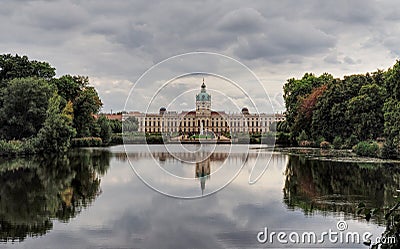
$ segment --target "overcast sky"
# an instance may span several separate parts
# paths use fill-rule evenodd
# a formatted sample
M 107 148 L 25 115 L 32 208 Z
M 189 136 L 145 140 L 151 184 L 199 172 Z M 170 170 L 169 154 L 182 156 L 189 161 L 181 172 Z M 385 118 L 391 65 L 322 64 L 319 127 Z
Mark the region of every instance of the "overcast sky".
M 220 1 L 164 1 L 74 0 L 56 1 L 2 0 L 0 4 L 0 52 L 25 55 L 32 59 L 47 61 L 57 69 L 57 75 L 70 74 L 89 75 L 92 84 L 96 87 L 104 103 L 103 111 L 115 111 L 124 109 L 125 101 L 132 86 L 147 69 L 163 60 L 175 55 L 197 51 L 215 52 L 231 57 L 249 67 L 259 78 L 266 89 L 276 110 L 282 110 L 282 86 L 289 77 L 300 77 L 306 72 L 313 72 L 318 75 L 324 72 L 329 72 L 338 77 L 348 74 L 365 72 L 388 68 L 393 65 L 400 54 L 400 4 L 396 1 L 370 1 L 366 0 L 352 1 Z M 195 61 L 186 65 L 188 71 L 194 71 L 190 66 L 202 61 Z M 210 63 L 210 67 L 223 69 L 223 66 Z M 207 86 L 212 88 L 213 80 L 208 77 Z M 192 108 L 194 104 L 194 95 L 192 101 L 187 108 Z M 175 72 L 185 71 L 181 68 Z

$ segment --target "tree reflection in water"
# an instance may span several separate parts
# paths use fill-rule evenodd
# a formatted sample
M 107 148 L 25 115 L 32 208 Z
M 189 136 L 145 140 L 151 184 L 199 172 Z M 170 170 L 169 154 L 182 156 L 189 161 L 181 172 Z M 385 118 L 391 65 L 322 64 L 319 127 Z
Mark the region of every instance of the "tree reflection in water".
M 68 222 L 72 218 L 76 217 L 82 210 L 90 205 L 101 192 L 100 185 L 100 177 L 104 175 L 109 167 L 110 152 L 103 150 L 77 150 L 63 156 L 54 156 L 12 159 L 0 161 L 0 241 L 22 241 L 28 236 L 40 236 L 52 229 L 54 219 L 64 222 Z
M 370 207 L 378 208 L 389 207 L 395 203 L 394 195 L 399 187 L 400 181 L 400 169 L 399 165 L 388 164 L 360 163 L 349 163 L 306 159 L 305 157 L 297 156 L 290 156 L 285 172 L 284 201 L 289 208 L 300 208 L 305 214 L 310 214 L 316 211 L 329 212 L 342 212 L 348 215 L 355 215 L 357 210 L 357 206 L 360 202 L 364 202 Z M 379 224 L 383 224 L 383 217 L 379 216 L 374 220 Z

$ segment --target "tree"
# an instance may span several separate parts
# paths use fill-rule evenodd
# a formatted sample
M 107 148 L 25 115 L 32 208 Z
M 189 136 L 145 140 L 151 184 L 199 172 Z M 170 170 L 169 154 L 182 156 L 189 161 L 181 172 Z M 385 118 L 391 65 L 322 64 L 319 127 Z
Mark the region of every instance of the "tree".
M 315 89 L 324 85 L 330 84 L 334 80 L 332 75 L 325 73 L 318 77 L 312 74 L 306 73 L 303 78 L 298 80 L 293 78 L 288 80 L 284 87 L 284 97 L 286 109 L 286 119 L 290 128 L 291 134 L 293 138 L 297 137 L 299 133 L 302 129 L 295 126 L 295 123 L 299 121 L 298 119 L 296 122 L 296 118 L 299 118 L 299 112 L 302 99 L 303 100 Z
M 99 135 L 102 140 L 103 144 L 108 144 L 111 140 L 112 130 L 110 126 L 109 121 L 105 116 L 101 115 L 97 120 L 97 123 L 100 128 L 100 133 Z
M 312 133 L 313 137 L 317 137 L 321 136 L 325 138 L 329 141 L 333 141 L 334 137 L 339 136 L 346 138 L 350 137 L 353 131 L 347 114 L 348 103 L 353 97 L 357 96 L 362 86 L 373 83 L 373 78 L 367 74 L 368 75 L 357 75 L 345 76 L 343 80 L 336 80 L 331 82 L 324 93 L 316 104 L 312 120 Z
M 386 93 L 385 89 L 381 87 L 376 84 L 370 84 L 361 87 L 358 96 L 353 97 L 349 100 L 346 114 L 349 121 L 350 121 L 349 126 L 351 126 L 354 134 L 361 140 L 374 139 L 382 135 L 384 126 L 384 116 L 382 110 Z
M 384 83 L 385 81 L 385 87 L 387 91 L 388 95 L 387 97 L 390 97 L 396 100 L 400 100 L 400 83 L 399 85 L 400 79 L 400 62 L 398 59 L 395 64 L 392 68 L 388 69 L 387 74 L 386 72 Z
M 326 90 L 327 89 L 327 85 L 326 84 L 319 87 L 314 88 L 312 92 L 306 96 L 302 98 L 299 99 L 299 104 L 296 119 L 295 117 L 294 123 L 292 127 L 292 131 L 296 134 L 300 133 L 300 131 L 306 131 L 310 136 L 312 133 L 311 127 L 313 114 L 317 103 L 319 99 Z
M 29 77 L 30 78 L 20 78 L 11 80 L 4 89 L 1 90 L 0 117 L 0 134 L 5 139 L 17 139 L 28 138 L 36 135 L 42 126 L 45 119 L 48 106 L 49 99 L 53 90 L 46 80 L 42 79 Z
M 400 141 L 400 102 L 392 98 L 389 98 L 385 103 L 383 108 L 384 116 L 384 132 L 387 139 L 394 142 L 394 144 L 398 146 Z
M 102 105 L 102 103 L 98 95 L 96 90 L 92 87 L 85 87 L 81 92 L 75 99 L 73 103 L 74 109 L 74 128 L 76 128 L 78 137 L 85 137 L 90 136 L 94 134 L 99 134 L 99 128 L 93 116 L 93 115 L 98 113 Z
M 55 68 L 51 67 L 49 63 L 45 62 L 39 62 L 34 60 L 30 61 L 27 56 L 21 56 L 17 55 L 13 56 L 10 54 L 4 54 L 0 56 L 0 87 L 5 86 L 7 81 L 17 78 L 35 77 L 42 78 L 46 80 L 49 80 L 55 76 Z
M 65 75 L 57 79 L 53 79 L 52 78 L 51 83 L 56 86 L 58 90 L 58 94 L 67 101 L 74 101 L 76 97 L 77 98 L 84 88 L 88 86 L 89 82 L 88 77 L 81 76 L 77 76 Z
M 123 132 L 131 132 L 138 131 L 138 120 L 134 117 L 128 117 L 127 119 L 123 121 Z
M 49 105 L 46 114 L 46 119 L 43 126 L 40 130 L 36 139 L 37 144 L 36 146 L 40 152 L 49 153 L 59 153 L 66 152 L 70 145 L 70 139 L 74 136 L 76 132 L 72 125 L 73 118 L 71 114 L 71 106 L 70 101 L 60 112 L 60 106 L 61 98 L 55 91 L 53 95 L 49 101 Z

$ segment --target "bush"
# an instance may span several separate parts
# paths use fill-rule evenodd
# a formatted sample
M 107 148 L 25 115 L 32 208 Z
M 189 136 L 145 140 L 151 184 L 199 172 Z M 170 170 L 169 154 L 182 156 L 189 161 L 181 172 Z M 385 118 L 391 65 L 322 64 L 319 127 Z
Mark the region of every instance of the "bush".
M 399 154 L 397 147 L 393 141 L 394 140 L 387 140 L 384 144 L 381 150 L 380 157 L 386 159 L 397 159 L 397 158 Z
M 358 142 L 359 144 L 359 139 L 356 137 L 358 136 L 352 135 L 350 137 L 346 139 L 344 145 L 341 147 L 347 148 L 351 148 L 357 144 Z
M 321 143 L 325 141 L 326 141 L 324 137 L 320 136 L 315 140 L 314 146 L 316 147 L 320 147 Z
M 146 142 L 149 144 L 163 144 L 163 139 L 161 135 L 149 135 L 147 136 L 146 137 Z
M 330 149 L 331 148 L 331 144 L 327 141 L 322 141 L 320 144 L 320 148 L 326 149 Z
M 341 149 L 343 146 L 343 140 L 340 136 L 336 136 L 333 141 L 332 143 L 334 148 L 337 149 Z
M 31 138 L 30 140 L 12 140 L 8 141 L 4 140 L 0 140 L 0 156 L 8 156 L 23 155 L 32 154 L 36 153 L 37 150 L 34 146 L 34 142 Z
M 123 138 L 122 133 L 118 133 L 120 134 L 112 134 L 111 139 L 112 140 L 108 143 L 111 145 L 116 145 L 123 144 Z
M 308 140 L 308 136 L 304 130 L 303 130 L 296 139 L 300 146 L 301 144 L 302 141 L 306 141 Z
M 289 145 L 291 144 L 290 137 L 290 133 L 278 132 L 276 138 L 276 144 L 283 145 Z
M 71 146 L 74 147 L 97 147 L 102 145 L 102 141 L 101 138 L 97 137 L 85 137 L 81 138 L 75 138 L 71 139 Z
M 360 142 L 356 145 L 353 147 L 353 151 L 358 155 L 362 156 L 377 157 L 379 154 L 379 145 L 375 142 L 365 141 L 361 141 L 363 142 Z

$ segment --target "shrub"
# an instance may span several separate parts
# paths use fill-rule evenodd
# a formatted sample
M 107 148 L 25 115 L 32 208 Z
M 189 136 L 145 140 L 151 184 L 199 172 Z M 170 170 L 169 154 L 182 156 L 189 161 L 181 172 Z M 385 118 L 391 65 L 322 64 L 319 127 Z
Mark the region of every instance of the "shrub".
M 146 142 L 149 144 L 161 144 L 163 143 L 163 139 L 161 135 L 150 135 L 146 136 Z
M 320 144 L 320 148 L 326 149 L 330 149 L 331 148 L 331 144 L 327 141 L 322 141 Z
M 304 141 L 308 140 L 308 136 L 304 130 L 303 130 L 296 139 L 300 146 L 301 144 L 301 142 Z
M 0 140 L 0 156 L 12 156 L 26 154 L 33 154 L 36 152 L 36 148 L 34 147 L 34 143 L 32 139 L 28 140 L 12 140 L 8 141 L 4 140 Z
M 337 149 L 341 149 L 343 146 L 343 140 L 340 136 L 336 136 L 333 141 L 332 143 L 334 148 Z
M 111 145 L 116 145 L 123 144 L 123 138 L 122 133 L 118 134 L 112 134 L 111 137 L 111 141 L 108 143 Z
M 356 135 L 352 134 L 354 135 L 352 135 L 348 138 L 346 139 L 344 144 L 343 147 L 346 148 L 351 148 L 356 145 L 359 141 L 359 140 Z
M 386 159 L 395 159 L 398 157 L 399 153 L 397 149 L 397 147 L 393 141 L 394 140 L 387 140 L 384 144 L 381 150 L 380 157 Z
M 358 155 L 362 156 L 377 157 L 379 153 L 379 145 L 375 142 L 366 141 L 362 141 L 353 147 L 353 151 Z
M 325 141 L 326 141 L 324 137 L 320 136 L 315 140 L 314 146 L 316 147 L 320 147 L 321 143 Z
M 102 145 L 102 141 L 101 138 L 97 137 L 85 137 L 81 138 L 75 138 L 71 139 L 71 143 L 72 147 L 97 147 Z
M 290 139 L 290 133 L 278 132 L 276 138 L 276 144 L 285 145 L 289 145 L 291 144 Z

